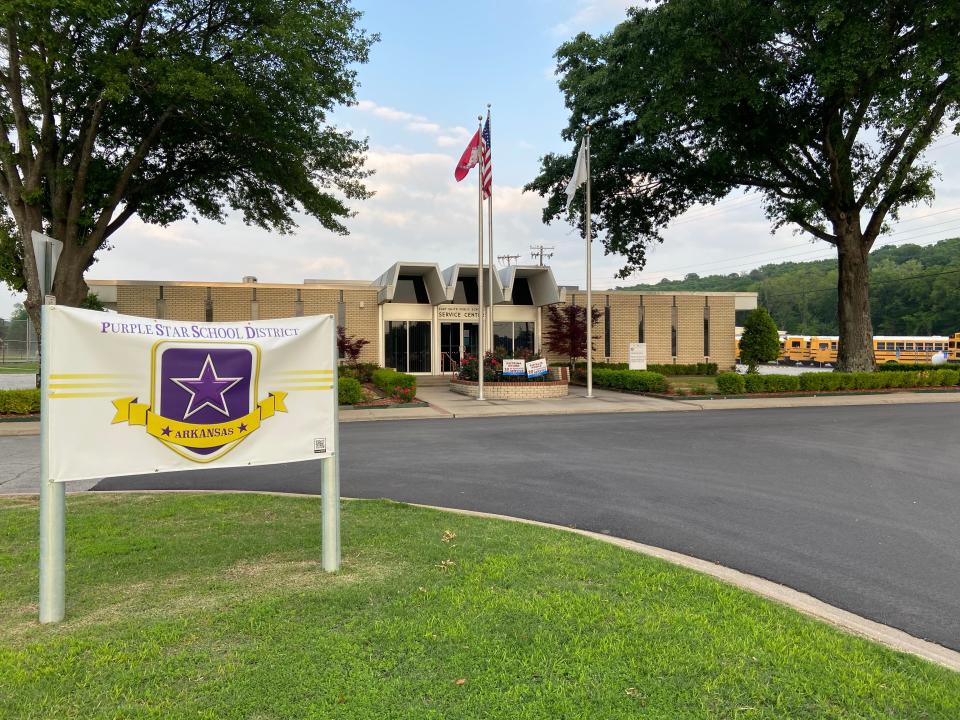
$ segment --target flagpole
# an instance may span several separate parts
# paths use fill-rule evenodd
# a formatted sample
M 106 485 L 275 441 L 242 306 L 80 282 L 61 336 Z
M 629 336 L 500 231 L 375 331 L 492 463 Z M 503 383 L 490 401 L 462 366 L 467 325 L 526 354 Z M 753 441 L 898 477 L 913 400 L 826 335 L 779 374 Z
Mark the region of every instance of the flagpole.
M 478 178 L 478 274 L 477 282 L 478 292 L 478 381 L 478 400 L 484 400 L 484 335 L 485 329 L 484 314 L 483 280 L 482 276 L 483 264 L 483 182 L 482 173 L 478 170 L 477 174 Z M 482 116 L 478 116 L 478 132 L 482 133 Z M 477 150 L 482 152 L 482 148 L 478 146 Z
M 586 247 L 586 291 L 587 367 L 587 398 L 593 398 L 592 367 L 592 275 L 591 200 L 590 146 L 590 125 L 587 125 L 585 138 L 586 156 L 586 188 L 585 213 Z
M 491 189 L 488 198 L 488 265 L 489 269 L 488 286 L 489 291 L 488 296 L 488 301 L 490 309 L 489 318 L 490 329 L 489 336 L 490 341 L 489 345 L 492 352 L 494 349 L 494 335 L 493 331 L 494 315 L 494 296 L 493 289 L 494 285 L 493 280 L 494 265 L 493 242 L 493 220 L 492 197 L 492 169 L 491 172 Z M 487 149 L 490 156 L 490 162 L 492 165 L 492 138 L 491 145 Z M 488 112 L 487 120 L 490 124 L 490 103 L 487 104 Z

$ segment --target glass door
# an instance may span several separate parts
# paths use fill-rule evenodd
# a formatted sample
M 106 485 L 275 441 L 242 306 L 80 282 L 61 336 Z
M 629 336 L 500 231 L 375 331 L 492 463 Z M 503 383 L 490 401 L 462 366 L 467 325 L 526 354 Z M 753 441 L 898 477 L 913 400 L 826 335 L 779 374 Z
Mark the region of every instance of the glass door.
M 427 373 L 431 371 L 431 323 L 427 321 L 386 321 L 384 331 L 385 365 L 401 372 L 422 373 Z
M 462 323 L 462 346 L 464 354 L 476 355 L 478 351 L 479 323 Z
M 441 326 L 440 348 L 441 352 L 441 372 L 454 372 L 460 361 L 461 322 L 443 322 Z

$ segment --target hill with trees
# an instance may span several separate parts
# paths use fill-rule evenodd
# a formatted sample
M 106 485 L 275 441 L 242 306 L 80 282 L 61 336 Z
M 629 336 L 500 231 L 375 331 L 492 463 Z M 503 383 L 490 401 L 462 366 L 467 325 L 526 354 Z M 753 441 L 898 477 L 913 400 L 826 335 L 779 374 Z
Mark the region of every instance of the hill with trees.
M 871 282 L 870 295 L 874 332 L 878 335 L 921 334 L 951 334 L 960 330 L 960 238 L 951 238 L 926 246 L 907 244 L 883 247 L 870 253 Z M 622 289 L 656 291 L 750 291 L 759 293 L 759 304 L 768 309 L 780 329 L 797 334 L 837 334 L 837 260 L 828 260 L 769 264 L 745 273 L 703 276 L 691 273 L 682 280 L 663 280 L 656 284 L 636 285 Z

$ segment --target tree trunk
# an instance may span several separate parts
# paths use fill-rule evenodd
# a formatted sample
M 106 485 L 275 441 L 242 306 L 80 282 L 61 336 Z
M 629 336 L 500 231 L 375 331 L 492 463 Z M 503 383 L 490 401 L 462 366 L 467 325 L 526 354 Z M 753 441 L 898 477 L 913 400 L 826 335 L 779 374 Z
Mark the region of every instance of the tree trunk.
M 859 227 L 848 227 L 837 233 L 838 241 L 838 308 L 839 330 L 838 365 L 840 370 L 851 372 L 873 372 L 875 365 L 872 320 L 870 312 L 868 250 L 863 241 Z

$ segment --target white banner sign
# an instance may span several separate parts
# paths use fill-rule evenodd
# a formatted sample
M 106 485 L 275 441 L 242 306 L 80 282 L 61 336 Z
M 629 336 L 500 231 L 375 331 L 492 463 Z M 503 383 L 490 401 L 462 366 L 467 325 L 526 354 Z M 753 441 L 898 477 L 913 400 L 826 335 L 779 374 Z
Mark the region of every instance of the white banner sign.
M 44 329 L 47 354 L 42 365 L 48 394 L 42 401 L 48 421 L 50 478 L 59 481 L 214 467 L 233 467 L 308 460 L 332 455 L 337 414 L 335 323 L 332 314 L 242 323 L 198 323 L 140 318 L 53 305 Z
M 526 363 L 527 376 L 530 378 L 537 377 L 544 375 L 548 372 L 548 368 L 546 359 L 538 359 Z
M 632 370 L 647 370 L 647 352 L 645 343 L 630 343 L 628 354 L 628 367 Z
M 522 359 L 503 359 L 502 364 L 502 373 L 506 376 L 521 376 L 525 374 L 525 361 Z

